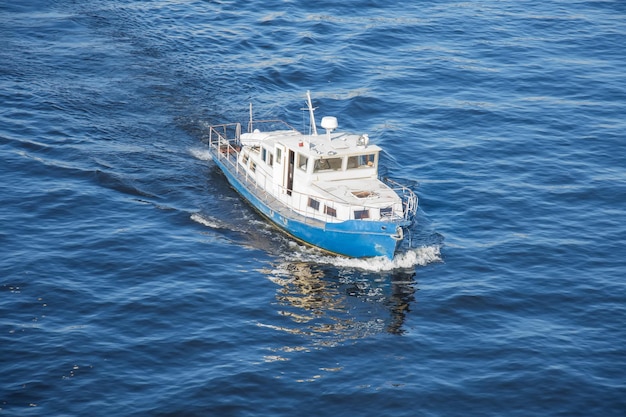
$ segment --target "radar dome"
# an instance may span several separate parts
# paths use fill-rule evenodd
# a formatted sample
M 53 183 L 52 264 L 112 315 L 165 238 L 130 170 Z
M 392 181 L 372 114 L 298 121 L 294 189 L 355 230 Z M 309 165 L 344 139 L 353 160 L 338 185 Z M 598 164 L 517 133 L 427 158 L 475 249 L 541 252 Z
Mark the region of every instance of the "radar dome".
M 332 116 L 326 116 L 322 118 L 321 123 L 322 128 L 329 130 L 333 130 L 337 128 L 338 126 L 338 122 L 336 117 Z

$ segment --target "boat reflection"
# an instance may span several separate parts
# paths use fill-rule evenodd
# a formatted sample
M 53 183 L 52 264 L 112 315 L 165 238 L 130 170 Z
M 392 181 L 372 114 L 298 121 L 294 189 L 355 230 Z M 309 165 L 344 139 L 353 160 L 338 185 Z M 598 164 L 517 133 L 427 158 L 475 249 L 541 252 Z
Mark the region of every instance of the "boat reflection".
M 276 300 L 279 316 L 287 319 L 280 324 L 264 325 L 294 334 L 306 336 L 311 344 L 330 346 L 380 333 L 387 333 L 401 335 L 406 331 L 404 327 L 406 317 L 415 299 L 416 286 L 415 273 L 398 271 L 383 273 L 366 272 L 356 269 L 348 270 L 334 266 L 298 261 L 279 264 L 272 271 L 265 271 L 269 279 L 277 285 Z

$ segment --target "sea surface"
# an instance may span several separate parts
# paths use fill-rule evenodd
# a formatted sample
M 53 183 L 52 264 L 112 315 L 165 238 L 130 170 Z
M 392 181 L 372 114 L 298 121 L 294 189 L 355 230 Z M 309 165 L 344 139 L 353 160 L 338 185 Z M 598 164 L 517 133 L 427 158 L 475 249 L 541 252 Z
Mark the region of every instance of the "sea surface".
M 0 416 L 443 416 L 626 416 L 626 4 L 623 0 L 347 1 L 205 0 L 0 0 Z M 335 115 L 341 130 L 368 134 L 382 148 L 386 174 L 416 190 L 421 201 L 416 224 L 395 261 L 333 257 L 296 243 L 266 223 L 228 185 L 211 160 L 204 141 L 210 124 L 247 120 L 250 101 L 257 118 L 281 118 L 301 129 L 306 90 L 311 90 L 318 117 Z

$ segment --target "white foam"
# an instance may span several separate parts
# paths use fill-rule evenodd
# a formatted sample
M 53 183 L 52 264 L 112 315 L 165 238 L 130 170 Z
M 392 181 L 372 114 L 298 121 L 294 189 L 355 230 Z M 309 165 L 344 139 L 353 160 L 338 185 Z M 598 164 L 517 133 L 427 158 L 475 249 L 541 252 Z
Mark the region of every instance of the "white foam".
M 205 161 L 211 161 L 212 157 L 208 149 L 204 148 L 190 148 L 189 151 L 192 155 L 193 156 L 197 159 Z
M 353 268 L 375 272 L 390 271 L 398 269 L 411 269 L 417 266 L 424 266 L 434 262 L 441 262 L 440 246 L 435 245 L 416 248 L 396 254 L 393 261 L 385 257 L 361 258 L 350 258 L 339 256 L 324 255 L 309 248 L 301 247 L 302 251 L 296 252 L 300 255 L 298 260 L 306 262 L 312 262 L 332 265 L 344 268 Z
M 194 213 L 190 216 L 191 220 L 192 220 L 205 226 L 215 229 L 223 229 L 224 225 L 216 219 L 205 216 L 199 213 Z

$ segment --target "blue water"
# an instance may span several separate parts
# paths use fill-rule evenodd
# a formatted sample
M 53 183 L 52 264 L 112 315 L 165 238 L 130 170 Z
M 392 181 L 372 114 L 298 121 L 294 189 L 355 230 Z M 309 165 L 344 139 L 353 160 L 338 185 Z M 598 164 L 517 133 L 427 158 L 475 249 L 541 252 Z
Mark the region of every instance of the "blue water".
M 0 416 L 625 416 L 626 407 L 626 3 L 620 0 L 486 1 L 477 2 L 352 0 L 346 1 L 19 0 L 0 3 Z M 293 242 L 263 221 L 236 195 L 213 165 L 203 142 L 209 124 L 246 120 L 250 100 L 258 118 L 282 118 L 301 128 L 305 90 L 311 89 L 318 116 L 337 115 L 341 129 L 369 133 L 372 141 L 384 148 L 383 162 L 390 176 L 408 184 L 419 194 L 421 207 L 411 239 L 395 262 L 333 258 Z

